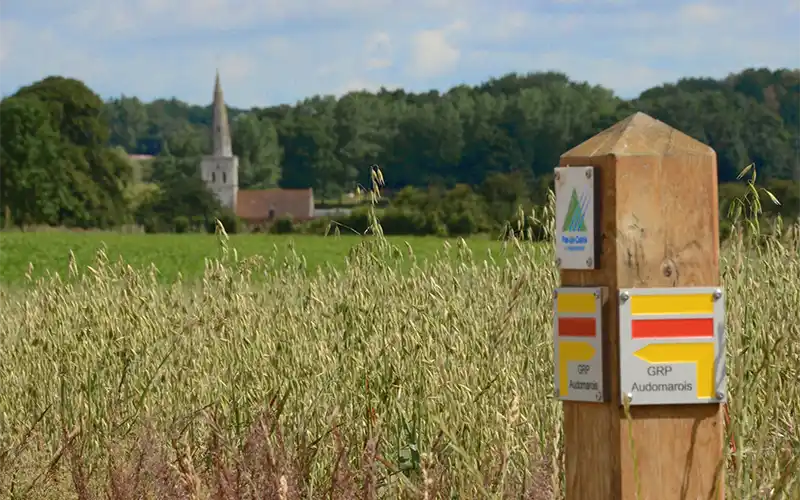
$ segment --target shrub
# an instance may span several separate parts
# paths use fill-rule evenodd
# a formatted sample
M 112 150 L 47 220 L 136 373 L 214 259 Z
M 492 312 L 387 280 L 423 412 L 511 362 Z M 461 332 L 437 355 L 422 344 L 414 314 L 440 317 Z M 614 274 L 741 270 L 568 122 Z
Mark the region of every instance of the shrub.
M 213 234 L 216 230 L 216 223 L 215 219 L 219 219 L 225 230 L 228 234 L 235 234 L 239 232 L 243 225 L 240 219 L 230 210 L 224 210 L 215 218 L 210 218 L 206 223 L 206 231 Z
M 370 226 L 370 207 L 359 207 L 346 216 L 340 217 L 342 216 L 333 217 L 331 220 L 344 226 L 343 231 L 355 231 L 361 234 L 364 234 Z
M 188 232 L 190 226 L 188 217 L 182 216 L 178 216 L 173 219 L 173 228 L 174 232 L 179 233 L 184 233 Z
M 448 233 L 452 236 L 465 236 L 477 233 L 479 228 L 478 224 L 474 216 L 468 212 L 463 212 L 459 213 L 451 213 L 448 218 L 446 224 Z
M 332 218 L 325 216 L 321 217 L 318 217 L 311 220 L 300 222 L 294 224 L 294 233 L 320 235 L 325 235 L 332 222 Z
M 270 232 L 277 234 L 289 234 L 294 232 L 294 222 L 291 216 L 286 215 L 281 217 L 276 220 L 270 228 Z
M 434 235 L 437 229 L 436 225 L 438 218 L 437 214 L 425 214 L 413 208 L 397 207 L 390 207 L 381 214 L 379 221 L 385 235 Z

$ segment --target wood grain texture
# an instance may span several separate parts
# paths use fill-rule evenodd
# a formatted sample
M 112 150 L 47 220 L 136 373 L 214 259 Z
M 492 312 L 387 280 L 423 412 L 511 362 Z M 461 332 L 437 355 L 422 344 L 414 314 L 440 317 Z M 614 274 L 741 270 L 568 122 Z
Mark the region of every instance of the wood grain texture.
M 635 287 L 719 286 L 718 206 L 716 153 L 709 147 L 643 113 L 636 113 L 563 154 L 559 166 L 596 166 L 600 177 L 601 206 L 596 216 L 602 227 L 600 269 L 585 271 L 560 271 L 562 286 L 608 286 L 610 296 L 603 309 L 604 360 L 611 398 L 607 404 L 564 402 L 564 418 L 567 500 L 686 500 L 724 498 L 722 409 L 720 404 L 632 407 L 629 422 L 620 404 L 619 369 L 618 289 Z

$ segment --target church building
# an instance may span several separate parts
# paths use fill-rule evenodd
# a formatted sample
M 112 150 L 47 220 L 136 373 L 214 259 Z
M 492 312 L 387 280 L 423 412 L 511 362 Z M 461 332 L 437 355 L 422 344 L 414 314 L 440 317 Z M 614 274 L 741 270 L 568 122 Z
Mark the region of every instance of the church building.
M 202 158 L 200 168 L 202 177 L 209 189 L 218 199 L 222 205 L 230 209 L 241 219 L 251 226 L 268 225 L 278 218 L 289 216 L 297 222 L 314 218 L 314 198 L 312 189 L 290 189 L 240 190 L 238 184 L 239 158 L 233 154 L 230 127 L 219 76 L 217 71 L 213 95 L 211 132 L 212 136 L 212 154 Z

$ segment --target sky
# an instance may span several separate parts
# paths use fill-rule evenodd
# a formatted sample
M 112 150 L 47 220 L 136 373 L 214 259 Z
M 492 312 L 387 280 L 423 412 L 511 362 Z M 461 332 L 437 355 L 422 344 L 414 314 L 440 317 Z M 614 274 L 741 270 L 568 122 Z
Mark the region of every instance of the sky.
M 244 108 L 293 103 L 316 94 L 341 95 L 352 90 L 402 87 L 410 91 L 444 90 L 463 83 L 474 85 L 509 72 L 561 71 L 572 79 L 606 86 L 625 98 L 634 97 L 647 88 L 688 76 L 722 77 L 749 67 L 800 68 L 800 0 L 240 0 L 2 0 L 0 7 L 0 91 L 4 97 L 21 87 L 53 74 L 81 79 L 104 99 L 126 95 L 146 100 L 175 97 L 193 104 L 207 105 L 211 101 L 215 71 L 219 69 L 227 105 Z

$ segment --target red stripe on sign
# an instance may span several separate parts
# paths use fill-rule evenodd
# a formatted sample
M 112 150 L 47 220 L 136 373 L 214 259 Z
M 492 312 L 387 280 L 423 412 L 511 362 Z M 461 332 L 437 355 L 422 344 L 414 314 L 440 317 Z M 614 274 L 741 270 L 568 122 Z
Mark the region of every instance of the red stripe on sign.
M 558 319 L 559 337 L 596 337 L 596 327 L 595 318 L 590 317 L 588 318 L 562 317 Z
M 636 319 L 632 320 L 632 338 L 636 339 L 651 338 L 678 338 L 682 337 L 699 338 L 709 338 L 713 337 L 713 331 L 714 327 L 713 318 L 700 318 L 696 319 Z

